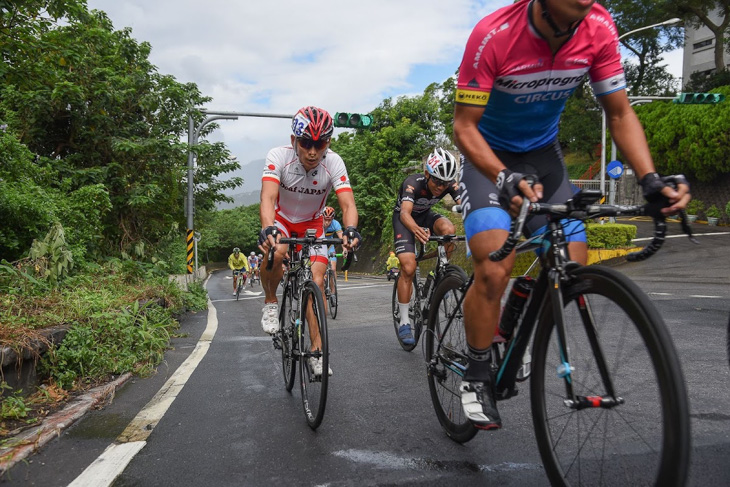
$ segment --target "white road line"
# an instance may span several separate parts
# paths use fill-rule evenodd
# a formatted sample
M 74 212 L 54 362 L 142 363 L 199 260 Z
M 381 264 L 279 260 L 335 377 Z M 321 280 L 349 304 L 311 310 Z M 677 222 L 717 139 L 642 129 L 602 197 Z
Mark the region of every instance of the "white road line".
M 71 487 L 95 487 L 110 486 L 123 471 L 136 454 L 146 445 L 146 440 L 181 391 L 195 369 L 205 356 L 218 327 L 217 311 L 209 299 L 207 326 L 193 351 L 157 393 L 129 424 L 117 439 L 68 486 Z
M 713 233 L 697 233 L 693 234 L 694 237 L 709 236 L 730 235 L 730 232 L 715 232 Z M 639 238 L 631 240 L 634 242 L 649 241 L 653 239 L 653 237 L 647 237 L 645 238 Z M 675 238 L 688 237 L 682 233 L 678 235 L 671 235 L 664 237 L 667 239 Z
M 724 296 L 706 295 L 689 295 L 689 297 L 694 298 L 699 298 L 718 299 L 722 299 L 723 297 Z
M 687 295 L 686 297 L 691 298 L 714 299 L 723 299 L 725 296 L 709 295 Z M 655 292 L 648 292 L 647 294 L 651 296 L 676 296 L 682 298 L 686 296 L 683 295 L 679 295 L 671 293 Z
M 675 295 L 671 293 L 653 292 L 649 292 L 646 294 L 650 295 L 663 296 L 673 296 Z

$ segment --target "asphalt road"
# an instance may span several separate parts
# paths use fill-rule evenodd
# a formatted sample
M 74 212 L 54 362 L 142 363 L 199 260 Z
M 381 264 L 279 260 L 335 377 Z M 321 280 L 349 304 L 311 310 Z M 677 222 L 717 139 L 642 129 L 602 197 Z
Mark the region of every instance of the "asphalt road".
M 354 278 L 340 283 L 341 306 L 337 319 L 329 321 L 332 375 L 325 420 L 316 433 L 306 425 L 297 385 L 290 395 L 284 390 L 279 353 L 260 328 L 262 296 L 249 295 L 238 303 L 230 294 L 232 285 L 226 272 L 212 275 L 207 287 L 219 322 L 207 353 L 138 452 L 113 485 L 120 486 L 257 485 L 499 485 L 530 486 L 547 484 L 534 438 L 526 385 L 519 396 L 499 404 L 504 426 L 500 431 L 480 434 L 464 446 L 450 441 L 442 432 L 431 405 L 421 347 L 407 354 L 396 343 L 390 313 L 391 283 L 379 278 Z M 725 348 L 725 336 L 730 304 L 730 234 L 725 229 L 697 225 L 696 230 L 722 234 L 699 236 L 702 245 L 694 246 L 684 238 L 670 238 L 660 253 L 645 262 L 615 264 L 646 291 L 663 316 L 678 349 L 690 396 L 693 446 L 689 486 L 730 485 L 730 377 Z M 207 324 L 206 312 L 184 317 L 181 333 L 156 376 L 127 383 L 106 408 L 92 412 L 33 457 L 11 469 L 2 480 L 8 485 L 66 486 L 78 477 L 115 439 L 190 354 Z M 648 235 L 647 224 L 639 222 L 639 237 Z

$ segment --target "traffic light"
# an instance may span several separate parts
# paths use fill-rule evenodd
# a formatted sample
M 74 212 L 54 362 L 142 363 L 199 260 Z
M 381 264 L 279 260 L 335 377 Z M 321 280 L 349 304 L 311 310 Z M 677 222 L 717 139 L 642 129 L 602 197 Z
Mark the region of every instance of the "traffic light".
M 373 117 L 368 114 L 349 113 L 343 112 L 336 112 L 334 122 L 335 127 L 354 128 L 368 128 L 372 125 Z
M 718 93 L 679 93 L 675 99 L 674 97 L 673 103 L 682 104 L 716 104 L 725 100 L 725 95 Z

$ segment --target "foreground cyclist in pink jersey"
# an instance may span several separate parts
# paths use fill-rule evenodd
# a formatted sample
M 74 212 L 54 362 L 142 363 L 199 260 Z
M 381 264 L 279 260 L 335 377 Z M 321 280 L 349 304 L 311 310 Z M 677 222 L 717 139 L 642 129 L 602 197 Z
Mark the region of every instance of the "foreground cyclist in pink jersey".
M 281 238 L 291 237 L 292 231 L 303 237 L 307 229 L 316 229 L 318 238 L 323 236 L 324 230 L 322 214 L 330 191 L 334 188 L 342 214 L 342 221 L 346 228 L 343 234 L 343 247 L 349 251 L 354 250 L 361 240 L 357 227 L 358 215 L 354 197 L 345 165 L 341 157 L 328 148 L 334 127 L 332 118 L 328 112 L 310 105 L 299 110 L 292 121 L 291 145 L 274 148 L 267 154 L 262 180 L 260 215 L 262 229 L 259 238 L 259 246 L 266 256 L 269 249 Z M 264 264 L 261 268 L 261 281 L 265 294 L 262 322 L 262 328 L 266 333 L 275 334 L 279 328 L 276 289 L 282 277 L 282 261 L 288 249 L 287 245 L 276 245 L 274 266 L 269 272 Z M 324 276 L 328 263 L 326 246 L 314 251 L 312 270 L 314 279 L 324 294 Z M 322 374 L 321 358 L 318 364 L 311 364 L 316 376 Z
M 468 40 L 458 77 L 454 123 L 455 140 L 464 157 L 461 176 L 462 215 L 475 272 L 474 283 L 467 293 L 464 303 L 464 320 L 468 349 L 468 367 L 462 383 L 462 403 L 467 416 L 475 426 L 485 429 L 501 428 L 501 421 L 496 406 L 488 356 L 500 313 L 500 299 L 509 281 L 514 261 L 514 253 L 503 261 L 491 262 L 487 256 L 504 243 L 510 228 L 510 213 L 516 214 L 523 197 L 535 202 L 563 203 L 572 193 L 557 137 L 559 118 L 567 99 L 588 73 L 594 93 L 606 112 L 611 133 L 620 150 L 637 173 L 648 201 L 662 201 L 662 214 L 673 214 L 686 207 L 690 198 L 688 185 L 680 184 L 676 191 L 670 188 L 656 172 L 641 125 L 629 103 L 620 56 L 617 30 L 608 12 L 593 0 L 521 0 L 489 15 L 478 23 Z M 587 248 L 583 223 L 565 221 L 571 259 L 585 264 Z M 543 216 L 526 220 L 526 234 L 536 234 L 547 222 Z M 532 188 L 524 178 L 530 174 L 538 181 Z

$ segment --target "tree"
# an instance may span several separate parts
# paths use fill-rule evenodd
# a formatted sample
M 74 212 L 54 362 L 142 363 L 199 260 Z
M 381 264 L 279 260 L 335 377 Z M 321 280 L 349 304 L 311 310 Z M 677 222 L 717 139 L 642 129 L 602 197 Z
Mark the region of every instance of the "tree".
M 52 165 L 58 176 L 50 185 L 68 194 L 90 185 L 101 185 L 111 203 L 111 211 L 104 214 L 102 234 L 108 250 L 129 253 L 141 243 L 154 244 L 166 235 L 174 224 L 184 229 L 183 203 L 186 189 L 187 144 L 181 141 L 187 130 L 187 115 L 192 113 L 199 123 L 204 116 L 194 108 L 211 101 L 202 95 L 195 84 L 177 82 L 172 76 L 160 74 L 149 61 L 150 45 L 132 38 L 130 29 L 115 30 L 106 15 L 99 11 L 88 12 L 82 0 L 37 0 L 28 2 L 1 2 L 0 35 L 10 40 L 2 45 L 3 69 L 0 73 L 0 117 L 38 159 Z M 195 175 L 196 207 L 207 209 L 226 199 L 221 190 L 240 184 L 240 177 L 221 182 L 219 175 L 239 167 L 223 144 L 208 144 L 203 137 L 216 127 L 207 126 L 197 149 L 198 165 Z M 64 23 L 55 21 L 65 15 Z
M 715 42 L 714 49 L 714 59 L 716 72 L 728 71 L 724 61 L 724 53 L 727 48 L 725 43 L 725 39 L 728 35 L 730 28 L 730 0 L 667 0 L 664 7 L 666 11 L 683 19 L 687 25 L 697 28 L 702 26 L 706 27 L 713 33 Z M 719 15 L 719 22 L 715 23 L 711 18 L 713 12 Z
M 629 88 L 629 95 L 648 95 L 661 96 L 676 92 L 676 79 L 666 69 L 666 65 L 659 65 L 659 60 L 662 54 L 682 46 L 684 41 L 681 28 L 667 26 L 638 31 L 621 39 L 621 44 L 633 54 L 637 62 L 623 62 Z M 632 0 L 607 0 L 601 3 L 610 11 L 620 35 L 646 26 L 660 23 L 672 17 L 664 8 L 665 0 L 646 0 L 639 2 Z

